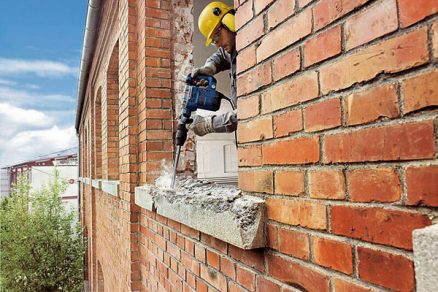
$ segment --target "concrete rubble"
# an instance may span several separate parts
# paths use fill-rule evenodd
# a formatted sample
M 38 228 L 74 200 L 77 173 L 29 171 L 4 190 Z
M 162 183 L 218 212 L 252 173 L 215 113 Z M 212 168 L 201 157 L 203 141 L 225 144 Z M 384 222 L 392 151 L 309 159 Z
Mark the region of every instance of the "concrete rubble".
M 437 224 L 421 229 L 414 230 L 413 235 L 413 246 L 416 282 L 417 287 L 417 291 L 421 292 L 432 291 L 438 291 L 438 224 Z
M 136 204 L 151 211 L 181 223 L 241 248 L 246 249 L 265 247 L 265 219 L 264 200 L 260 198 L 242 194 L 236 186 L 219 184 L 208 181 L 195 179 L 188 177 L 178 180 L 175 189 L 170 189 L 170 183 L 169 176 L 163 176 L 156 180 L 156 186 L 148 185 L 136 188 L 135 196 Z

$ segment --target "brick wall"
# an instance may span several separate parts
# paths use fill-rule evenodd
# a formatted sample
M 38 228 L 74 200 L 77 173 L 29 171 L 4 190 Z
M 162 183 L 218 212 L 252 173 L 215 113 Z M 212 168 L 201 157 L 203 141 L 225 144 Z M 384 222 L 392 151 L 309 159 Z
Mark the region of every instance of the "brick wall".
M 412 230 L 432 224 L 437 214 L 436 113 L 438 102 L 438 73 L 435 62 L 438 54 L 436 43 L 436 14 L 438 6 L 430 1 L 400 1 L 394 0 L 364 1 L 321 0 L 234 1 L 238 7 L 237 18 L 239 117 L 239 185 L 243 190 L 267 198 L 269 247 L 261 258 L 268 279 L 285 283 L 311 291 L 360 291 L 377 287 L 403 291 L 414 290 L 415 284 L 412 257 Z M 249 288 L 237 278 L 239 286 Z
M 193 32 L 192 1 L 147 0 L 106 1 L 101 13 L 97 45 L 90 73 L 79 133 L 81 140 L 81 177 L 119 179 L 119 195 L 115 196 L 81 183 L 81 219 L 88 233 L 88 277 L 92 291 L 130 291 L 336 291 L 413 290 L 415 286 L 411 231 L 432 224 L 438 216 L 438 166 L 436 158 L 438 88 L 438 36 L 437 7 L 433 0 L 418 0 L 415 5 L 406 0 L 277 0 L 235 0 L 238 50 L 239 186 L 245 193 L 265 198 L 267 203 L 267 245 L 265 249 L 243 250 L 135 205 L 134 200 L 135 187 L 153 181 L 159 174 L 162 159 L 173 160 L 173 123 L 182 89 L 181 79 L 190 69 L 193 48 L 190 42 Z M 109 145 L 116 150 L 118 171 L 111 173 Z M 193 153 L 188 151 L 181 170 L 193 170 Z

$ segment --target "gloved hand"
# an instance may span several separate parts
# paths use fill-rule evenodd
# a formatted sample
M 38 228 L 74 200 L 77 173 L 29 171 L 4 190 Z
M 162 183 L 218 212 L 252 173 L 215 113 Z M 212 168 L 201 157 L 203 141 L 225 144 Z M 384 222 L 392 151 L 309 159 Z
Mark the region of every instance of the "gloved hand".
M 191 72 L 192 78 L 196 78 L 196 76 L 200 74 L 207 75 L 214 75 L 215 73 L 215 68 L 212 66 L 214 65 L 205 65 L 205 66 L 198 68 L 196 68 Z M 202 80 L 198 82 L 197 81 L 196 85 L 201 86 L 205 86 L 209 83 L 208 82 L 207 80 Z
M 204 136 L 205 135 L 213 132 L 213 128 L 212 121 L 214 116 L 210 116 L 202 117 L 204 116 L 195 115 L 193 118 L 193 122 L 190 124 L 189 129 L 193 131 L 196 135 L 200 136 Z
M 205 66 L 193 69 L 192 74 L 191 74 L 194 79 L 198 74 L 210 75 L 214 75 L 215 73 L 215 67 L 214 69 L 213 65 L 205 65 Z

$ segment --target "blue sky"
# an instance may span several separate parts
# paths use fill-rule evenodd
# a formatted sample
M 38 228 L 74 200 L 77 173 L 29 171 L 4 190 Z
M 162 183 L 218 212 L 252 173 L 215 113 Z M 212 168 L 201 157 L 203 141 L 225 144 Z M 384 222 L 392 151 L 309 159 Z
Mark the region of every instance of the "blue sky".
M 48 0 L 40 1 L 3 1 L 0 11 L 0 166 L 12 164 L 34 158 L 38 156 L 76 146 L 77 142 L 74 126 L 76 103 L 77 84 L 86 14 L 87 0 L 56 1 Z

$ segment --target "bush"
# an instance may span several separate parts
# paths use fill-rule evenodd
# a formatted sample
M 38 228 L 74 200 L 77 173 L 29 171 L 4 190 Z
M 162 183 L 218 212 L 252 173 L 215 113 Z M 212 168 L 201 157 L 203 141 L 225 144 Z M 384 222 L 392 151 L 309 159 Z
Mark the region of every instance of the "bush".
M 0 208 L 0 287 L 8 291 L 82 291 L 83 284 L 82 271 L 85 246 L 79 224 L 75 218 L 76 214 L 66 212 L 62 202 L 61 195 L 66 188 L 66 183 L 61 181 L 57 172 L 55 171 L 54 179 L 39 191 L 31 193 L 29 181 L 25 175 L 21 175 L 13 188 L 11 196 L 2 200 Z

